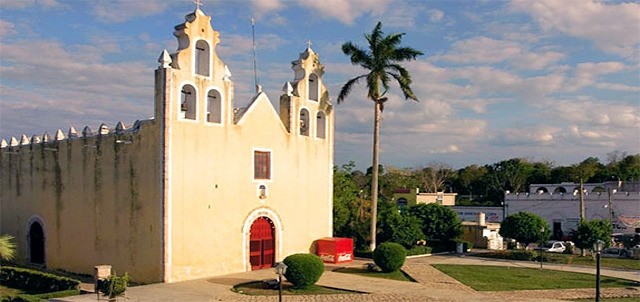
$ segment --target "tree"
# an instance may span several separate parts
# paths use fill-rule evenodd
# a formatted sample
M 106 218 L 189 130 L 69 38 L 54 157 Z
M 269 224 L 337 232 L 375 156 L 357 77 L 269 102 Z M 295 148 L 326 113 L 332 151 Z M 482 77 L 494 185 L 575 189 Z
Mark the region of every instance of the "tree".
M 588 221 L 583 220 L 579 223 L 578 228 L 573 235 L 573 240 L 576 244 L 576 246 L 582 249 L 592 249 L 593 244 L 598 240 L 602 240 L 605 244 L 605 246 L 609 246 L 611 240 L 612 226 L 610 222 L 606 220 L 601 220 L 597 219 L 586 222 Z
M 518 212 L 518 213 L 510 215 L 504 219 L 501 223 L 499 234 L 504 237 L 513 239 L 526 245 L 535 242 L 542 242 L 548 240 L 551 234 L 547 223 L 544 219 L 532 213 L 526 212 Z
M 333 212 L 333 216 L 334 236 L 353 238 L 356 249 L 362 249 L 366 243 L 368 234 L 367 229 L 368 222 L 370 218 L 368 215 L 369 211 L 370 202 L 360 196 L 360 189 L 356 183 L 356 179 L 359 171 L 352 171 L 356 164 L 352 162 L 348 164 L 343 165 L 341 170 L 334 166 L 334 180 L 333 199 L 334 203 Z
M 386 202 L 380 202 L 380 218 L 378 226 L 380 230 L 378 235 L 377 242 L 383 243 L 388 241 L 400 244 L 406 248 L 409 249 L 416 245 L 417 241 L 425 238 L 421 228 L 420 222 L 417 218 L 400 212 L 396 204 Z
M 449 207 L 433 203 L 429 204 L 418 204 L 410 206 L 407 210 L 407 213 L 411 216 L 417 218 L 420 223 L 423 233 L 428 241 L 437 241 L 443 243 L 458 237 L 463 234 L 462 224 L 457 213 L 450 209 Z
M 378 192 L 378 165 L 380 118 L 385 103 L 388 99 L 385 95 L 389 89 L 392 77 L 398 84 L 406 99 L 418 101 L 410 86 L 412 81 L 409 72 L 398 63 L 413 60 L 424 53 L 409 47 L 399 47 L 405 33 L 397 33 L 384 36 L 382 30 L 382 23 L 378 22 L 372 33 L 365 35 L 369 49 L 367 50 L 355 45 L 351 42 L 347 42 L 342 45 L 342 52 L 349 56 L 352 64 L 361 66 L 369 72 L 346 81 L 337 99 L 338 104 L 342 103 L 350 93 L 354 85 L 362 79 L 366 79 L 368 93 L 367 97 L 374 102 L 374 120 L 372 172 L 372 191 L 371 238 L 370 250 L 375 250 L 376 224 Z
M 427 167 L 418 172 L 419 179 L 421 183 L 423 189 L 428 193 L 435 193 L 439 191 L 445 191 L 445 182 L 451 178 L 454 173 L 451 166 L 445 163 L 441 163 L 433 162 Z
M 11 242 L 14 238 L 12 236 L 4 234 L 6 235 L 0 235 L 0 259 L 3 260 L 11 260 L 14 258 L 15 254 L 15 243 Z

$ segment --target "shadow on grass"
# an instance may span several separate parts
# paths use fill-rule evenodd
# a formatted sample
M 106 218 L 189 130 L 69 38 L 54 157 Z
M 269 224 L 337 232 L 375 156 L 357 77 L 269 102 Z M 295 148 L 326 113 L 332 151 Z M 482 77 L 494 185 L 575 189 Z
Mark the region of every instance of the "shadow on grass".
M 332 271 L 334 272 L 341 273 L 354 274 L 362 276 L 379 278 L 388 279 L 399 281 L 413 282 L 417 282 L 415 279 L 401 270 L 393 272 L 387 273 L 377 270 L 371 270 L 363 268 L 356 268 L 353 267 L 349 268 L 339 268 Z
M 316 285 L 312 285 L 305 288 L 297 288 L 288 282 L 284 281 L 282 283 L 282 295 L 323 295 L 346 294 L 362 294 L 362 292 L 353 291 Z M 264 281 L 254 281 L 242 283 L 233 286 L 232 291 L 242 294 L 260 296 L 271 296 L 278 295 L 278 288 L 273 286 L 266 280 Z

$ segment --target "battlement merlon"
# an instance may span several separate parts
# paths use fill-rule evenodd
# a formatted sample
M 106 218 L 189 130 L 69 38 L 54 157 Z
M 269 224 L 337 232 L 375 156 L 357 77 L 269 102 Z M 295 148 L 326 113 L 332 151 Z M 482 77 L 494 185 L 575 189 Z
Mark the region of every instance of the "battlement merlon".
M 59 128 L 52 137 L 46 132 L 41 135 L 33 135 L 30 137 L 24 134 L 20 136 L 19 141 L 16 137 L 12 136 L 8 143 L 4 138 L 0 142 L 0 148 L 2 153 L 10 153 L 24 151 L 29 151 L 38 146 L 49 147 L 60 143 L 73 141 L 78 139 L 91 140 L 115 138 L 115 143 L 130 143 L 130 141 L 119 140 L 121 136 L 138 133 L 144 127 L 154 122 L 153 118 L 146 120 L 138 120 L 128 129 L 123 122 L 118 122 L 113 131 L 104 123 L 99 126 L 97 131 L 94 133 L 89 126 L 85 126 L 80 137 L 74 126 L 70 127 L 66 135 Z

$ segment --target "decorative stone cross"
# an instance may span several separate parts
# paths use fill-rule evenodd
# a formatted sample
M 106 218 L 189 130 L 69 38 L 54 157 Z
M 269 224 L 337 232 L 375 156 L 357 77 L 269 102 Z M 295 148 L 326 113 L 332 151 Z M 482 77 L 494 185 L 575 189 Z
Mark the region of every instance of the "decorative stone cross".
M 196 0 L 192 2 L 195 4 L 196 4 L 196 8 L 197 10 L 201 8 L 199 7 L 203 5 L 201 1 L 202 0 Z
M 309 50 L 311 47 L 312 43 L 309 39 L 306 43 Z

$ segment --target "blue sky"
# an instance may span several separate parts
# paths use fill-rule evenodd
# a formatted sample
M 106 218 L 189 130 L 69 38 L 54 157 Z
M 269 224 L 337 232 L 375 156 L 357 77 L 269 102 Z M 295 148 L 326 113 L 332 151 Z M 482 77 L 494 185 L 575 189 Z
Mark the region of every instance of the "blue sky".
M 615 151 L 640 153 L 640 4 L 636 1 L 547 0 L 537 1 L 403 1 L 369 0 L 281 1 L 274 0 L 232 1 L 202 0 L 204 13 L 212 16 L 213 27 L 221 33 L 221 43 L 216 50 L 232 72 L 236 90 L 236 106 L 246 105 L 253 94 L 253 81 L 250 17 L 255 16 L 259 79 L 273 103 L 277 102 L 283 84 L 294 77 L 289 65 L 306 47 L 309 39 L 325 67 L 324 82 L 335 100 L 342 83 L 364 71 L 352 66 L 339 48 L 346 40 L 364 45 L 363 35 L 382 20 L 385 33 L 405 32 L 404 44 L 423 51 L 425 55 L 406 65 L 413 76 L 413 89 L 421 102 L 404 101 L 398 90 L 392 90 L 383 115 L 381 135 L 381 163 L 398 167 L 418 167 L 441 161 L 458 168 L 471 164 L 488 164 L 514 157 L 553 161 L 558 165 L 570 165 L 593 155 L 606 162 L 606 153 Z M 25 0 L 0 0 L 0 138 L 8 140 L 13 136 L 53 133 L 59 128 L 66 132 L 71 125 L 80 130 L 87 124 L 94 130 L 103 122 L 113 128 L 119 120 L 130 126 L 135 120 L 150 118 L 153 113 L 153 72 L 162 49 L 174 52 L 178 46 L 172 31 L 195 6 L 191 1 L 118 0 L 102 1 Z M 364 86 L 353 91 L 347 102 L 336 106 L 335 158 L 338 165 L 354 159 L 362 170 L 370 165 L 371 153 L 373 103 L 365 98 Z

